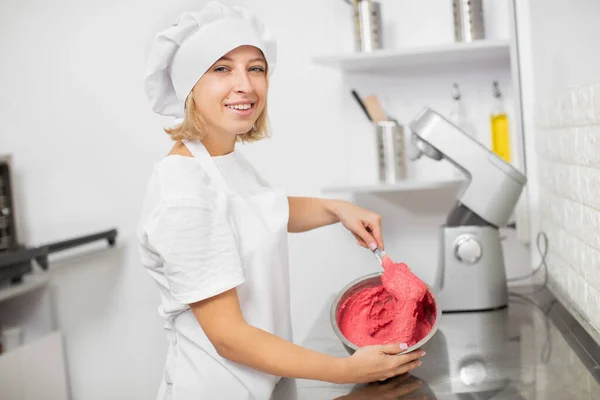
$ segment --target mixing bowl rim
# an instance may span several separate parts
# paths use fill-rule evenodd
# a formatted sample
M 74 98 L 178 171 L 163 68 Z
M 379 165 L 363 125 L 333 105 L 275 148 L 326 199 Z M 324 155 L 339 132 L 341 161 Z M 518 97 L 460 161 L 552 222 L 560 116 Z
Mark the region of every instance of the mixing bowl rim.
M 382 276 L 384 272 L 376 272 L 359 277 L 350 282 L 341 289 L 336 295 L 331 305 L 330 312 L 330 322 L 337 337 L 341 340 L 343 344 L 355 351 L 361 348 L 348 340 L 342 333 L 337 322 L 337 311 L 341 299 L 344 294 L 353 287 L 366 280 Z M 442 316 L 442 308 L 439 303 L 439 301 L 429 285 L 425 284 L 428 288 L 434 299 L 436 306 L 436 319 L 429 333 L 418 342 L 398 354 L 403 354 L 408 353 L 417 349 L 430 340 L 432 336 L 436 333 L 440 324 Z

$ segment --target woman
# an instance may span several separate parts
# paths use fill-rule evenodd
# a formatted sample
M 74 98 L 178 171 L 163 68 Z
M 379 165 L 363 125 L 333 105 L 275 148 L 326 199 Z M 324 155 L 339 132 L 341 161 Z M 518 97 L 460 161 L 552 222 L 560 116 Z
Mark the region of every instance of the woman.
M 155 112 L 180 119 L 179 124 L 167 131 L 175 142 L 168 156 L 156 164 L 149 183 L 138 232 L 143 265 L 158 285 L 161 297 L 160 314 L 165 320 L 165 329 L 170 345 L 158 399 L 269 399 L 280 376 L 344 383 L 377 381 L 406 372 L 418 366 L 421 352 L 392 357 L 406 347 L 399 344 L 363 348 L 350 357 L 336 358 L 295 345 L 291 341 L 287 239 L 288 232 L 301 232 L 339 222 L 349 229 L 363 247 L 382 246 L 379 216 L 347 202 L 310 198 L 287 198 L 283 192 L 270 187 L 235 148 L 236 141 L 256 141 L 266 136 L 268 78 L 275 67 L 275 45 L 270 33 L 257 19 L 241 8 L 231 8 L 213 1 L 200 11 L 183 13 L 176 23 L 158 35 L 153 46 L 146 78 L 146 91 Z

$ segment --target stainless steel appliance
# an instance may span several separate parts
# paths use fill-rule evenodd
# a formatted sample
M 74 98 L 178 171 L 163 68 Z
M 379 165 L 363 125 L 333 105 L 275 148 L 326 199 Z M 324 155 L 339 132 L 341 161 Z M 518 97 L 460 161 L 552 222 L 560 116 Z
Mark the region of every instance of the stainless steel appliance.
M 424 108 L 410 124 L 412 146 L 415 151 L 410 159 L 416 160 L 423 154 L 435 160 L 445 159 L 463 172 L 467 179 L 457 194 L 457 202 L 447 217 L 445 224 L 440 229 L 439 263 L 433 289 L 437 292 L 443 312 L 456 311 L 489 310 L 506 306 L 508 302 L 506 275 L 499 228 L 506 226 L 526 182 L 526 177 L 516 169 L 479 143 L 432 109 Z
M 16 221 L 15 216 L 14 188 L 12 172 L 12 154 L 0 155 L 0 256 L 6 256 L 22 249 L 18 242 Z M 12 262 L 8 265 L 0 266 L 0 282 L 6 280 L 13 280 L 31 271 L 31 266 L 29 262 L 21 260 Z

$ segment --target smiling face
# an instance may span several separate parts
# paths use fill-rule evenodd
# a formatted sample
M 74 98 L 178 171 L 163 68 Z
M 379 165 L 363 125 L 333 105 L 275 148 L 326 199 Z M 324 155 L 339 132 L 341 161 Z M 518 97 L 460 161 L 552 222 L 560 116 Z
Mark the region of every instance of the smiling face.
M 254 46 L 241 46 L 224 55 L 207 70 L 193 88 L 192 94 L 196 110 L 207 122 L 209 129 L 208 135 L 225 135 L 235 137 L 249 132 L 265 108 L 267 91 L 267 64 L 261 51 Z

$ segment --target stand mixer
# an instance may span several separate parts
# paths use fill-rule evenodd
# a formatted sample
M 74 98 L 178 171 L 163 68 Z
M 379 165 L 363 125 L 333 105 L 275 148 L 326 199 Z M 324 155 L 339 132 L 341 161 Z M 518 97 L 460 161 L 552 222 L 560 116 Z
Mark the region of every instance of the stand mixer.
M 526 177 L 516 169 L 473 139 L 432 109 L 424 108 L 410 124 L 412 145 L 416 151 L 410 159 L 415 160 L 424 154 L 435 160 L 445 159 L 458 168 L 466 175 L 467 179 L 457 194 L 457 202 L 447 217 L 445 224 L 440 227 L 439 265 L 433 287 L 445 312 L 492 310 L 506 306 L 508 302 L 506 275 L 499 228 L 506 225 L 526 183 Z

